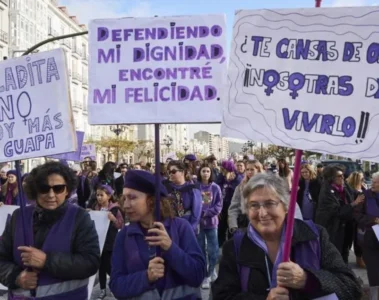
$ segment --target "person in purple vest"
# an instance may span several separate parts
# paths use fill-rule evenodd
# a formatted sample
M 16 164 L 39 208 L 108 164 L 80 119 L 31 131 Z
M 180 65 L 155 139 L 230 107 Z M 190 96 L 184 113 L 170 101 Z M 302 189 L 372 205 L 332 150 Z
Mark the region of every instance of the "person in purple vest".
M 126 226 L 117 235 L 112 257 L 112 268 L 109 286 L 116 299 L 153 300 L 163 299 L 168 300 L 201 300 L 200 286 L 205 276 L 205 260 L 197 241 L 193 230 L 189 222 L 181 218 L 174 217 L 169 203 L 167 199 L 167 192 L 162 183 L 156 187 L 154 175 L 143 170 L 131 170 L 126 173 L 123 194 L 123 199 L 125 211 L 130 221 L 130 225 Z M 156 222 L 154 217 L 155 197 L 155 188 L 160 190 L 161 200 L 161 222 Z
M 352 271 L 344 262 L 341 255 L 335 247 L 329 240 L 326 230 L 320 226 L 314 224 L 312 220 L 306 221 L 295 219 L 291 253 L 291 262 L 281 263 L 283 251 L 286 223 L 287 208 L 289 203 L 288 183 L 281 177 L 271 174 L 260 173 L 251 178 L 244 188 L 243 193 L 244 203 L 250 223 L 246 232 L 236 232 L 232 240 L 227 241 L 224 246 L 219 268 L 218 278 L 212 285 L 213 300 L 238 299 L 271 300 L 275 299 L 288 300 L 306 300 L 329 296 L 325 299 L 336 299 L 343 300 L 360 299 L 361 293 L 360 285 Z
M 0 242 L 0 283 L 9 288 L 9 299 L 57 300 L 70 299 L 88 299 L 88 278 L 96 273 L 100 264 L 100 252 L 97 232 L 95 226 L 88 213 L 82 208 L 69 204 L 67 200 L 72 191 L 76 188 L 76 178 L 70 169 L 58 162 L 49 162 L 32 170 L 25 182 L 24 190 L 28 199 L 37 201 L 35 206 L 28 206 L 24 209 L 23 216 L 27 226 L 26 234 L 31 244 L 26 246 L 23 237 L 22 215 L 19 209 L 13 213 L 11 221 L 7 224 L 2 238 Z
M 379 242 L 372 227 L 379 224 L 379 173 L 374 173 L 372 176 L 372 185 L 370 189 L 364 191 L 365 201 L 354 208 L 354 217 L 358 224 L 358 239 L 363 251 L 363 259 L 366 265 L 368 278 L 370 289 L 370 300 L 379 299 L 379 278 L 378 274 L 379 266 Z

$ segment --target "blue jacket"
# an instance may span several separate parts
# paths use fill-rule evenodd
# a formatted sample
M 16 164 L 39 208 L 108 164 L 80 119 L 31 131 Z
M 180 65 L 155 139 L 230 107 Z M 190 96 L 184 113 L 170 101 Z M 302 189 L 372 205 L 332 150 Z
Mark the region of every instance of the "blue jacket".
M 181 192 L 181 196 L 183 200 L 183 206 L 186 213 L 181 217 L 188 221 L 191 225 L 194 231 L 197 232 L 202 212 L 202 197 L 201 192 L 199 187 L 191 182 L 187 182 L 184 184 L 179 186 L 174 184 L 171 182 L 166 182 L 165 185 L 169 193 L 173 190 L 179 191 Z M 195 188 L 188 188 L 191 184 Z
M 191 226 L 187 221 L 180 218 L 173 218 L 164 221 L 164 225 L 172 240 L 172 245 L 168 251 L 162 253 L 162 257 L 165 262 L 165 277 L 154 283 L 150 284 L 148 280 L 147 271 L 151 253 L 145 240 L 145 236 L 142 227 L 137 223 L 132 223 L 121 230 L 117 236 L 112 256 L 112 268 L 110 281 L 109 285 L 112 292 L 117 299 L 127 299 L 156 300 L 161 299 L 190 300 L 201 299 L 201 295 L 199 287 L 205 277 L 206 267 L 206 263 Z

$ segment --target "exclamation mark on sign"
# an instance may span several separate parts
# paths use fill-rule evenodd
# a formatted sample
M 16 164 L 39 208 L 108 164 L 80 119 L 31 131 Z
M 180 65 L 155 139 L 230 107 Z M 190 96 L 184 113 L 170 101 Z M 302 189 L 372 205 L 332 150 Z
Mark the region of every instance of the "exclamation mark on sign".
M 364 138 L 365 138 L 367 132 L 369 120 L 370 114 L 369 112 L 364 112 L 362 111 L 361 113 L 360 122 L 357 135 L 356 144 L 361 143 L 362 143 Z
M 247 68 L 245 69 L 244 80 L 244 87 L 249 87 L 250 77 L 250 68 L 248 68 L 252 66 L 249 64 L 247 64 Z

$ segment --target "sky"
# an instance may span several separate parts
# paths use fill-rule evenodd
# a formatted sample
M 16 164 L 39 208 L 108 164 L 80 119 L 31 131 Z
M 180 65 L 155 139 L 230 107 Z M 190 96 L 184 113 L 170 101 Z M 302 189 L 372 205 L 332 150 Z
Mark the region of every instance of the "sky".
M 70 15 L 76 15 L 82 24 L 87 24 L 90 19 L 105 18 L 130 17 L 170 16 L 171 15 L 216 14 L 225 13 L 227 21 L 227 28 L 232 28 L 235 9 L 256 9 L 295 8 L 314 7 L 316 1 L 312 0 L 209 0 L 59 0 L 59 5 L 66 5 Z M 366 6 L 379 5 L 379 0 L 322 0 L 322 7 L 361 6 Z M 190 133 L 191 137 L 197 130 L 205 130 L 215 134 L 220 134 L 220 125 L 190 125 Z M 228 40 L 231 39 L 232 32 L 228 31 Z

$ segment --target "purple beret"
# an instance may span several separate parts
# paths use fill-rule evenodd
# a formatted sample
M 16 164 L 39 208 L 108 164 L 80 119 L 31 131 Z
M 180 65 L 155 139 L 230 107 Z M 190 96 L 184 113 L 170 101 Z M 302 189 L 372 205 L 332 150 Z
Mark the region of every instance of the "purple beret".
M 226 171 L 231 172 L 235 171 L 235 166 L 233 161 L 231 160 L 226 160 L 222 162 L 221 167 L 226 170 Z
M 108 193 L 106 194 L 113 195 L 114 193 L 114 191 L 111 186 L 107 185 L 101 185 L 97 188 L 100 189 L 102 189 L 106 191 Z
M 9 170 L 6 175 L 8 176 L 9 175 L 13 175 L 17 177 L 17 173 L 16 170 Z
M 196 161 L 197 158 L 196 157 L 194 154 L 190 154 L 186 155 L 184 159 L 190 161 Z
M 152 174 L 143 170 L 130 170 L 125 174 L 124 181 L 124 188 L 128 188 L 136 190 L 149 195 L 155 195 L 156 186 L 155 185 L 155 175 Z M 160 183 L 159 187 L 161 196 L 166 197 L 167 195 L 167 191 L 160 179 Z

